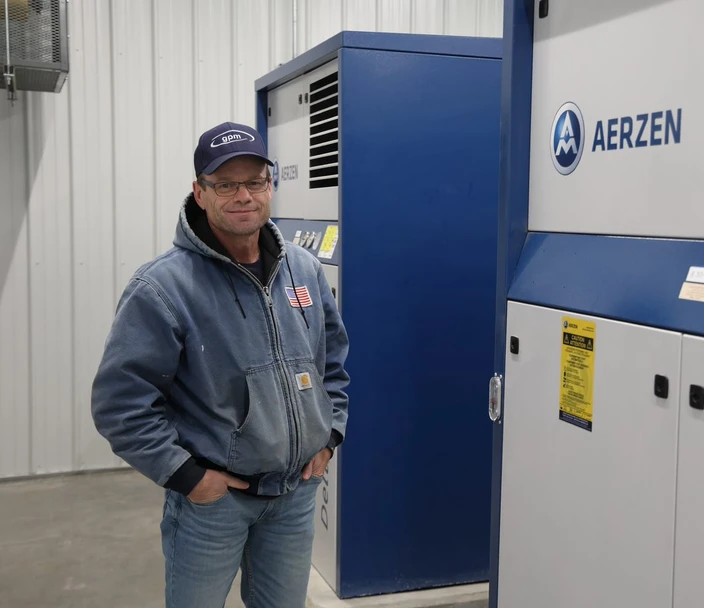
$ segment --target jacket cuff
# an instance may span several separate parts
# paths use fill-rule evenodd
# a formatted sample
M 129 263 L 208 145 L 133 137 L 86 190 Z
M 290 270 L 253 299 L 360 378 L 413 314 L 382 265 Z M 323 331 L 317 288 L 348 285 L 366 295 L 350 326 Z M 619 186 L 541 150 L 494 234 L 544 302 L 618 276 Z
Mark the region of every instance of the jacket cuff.
M 326 447 L 333 450 L 343 442 L 343 437 L 338 431 L 333 429 L 330 438 Z
M 177 492 L 186 496 L 190 493 L 205 475 L 206 469 L 198 465 L 194 458 L 189 458 L 180 468 L 176 470 L 166 483 L 164 487 Z

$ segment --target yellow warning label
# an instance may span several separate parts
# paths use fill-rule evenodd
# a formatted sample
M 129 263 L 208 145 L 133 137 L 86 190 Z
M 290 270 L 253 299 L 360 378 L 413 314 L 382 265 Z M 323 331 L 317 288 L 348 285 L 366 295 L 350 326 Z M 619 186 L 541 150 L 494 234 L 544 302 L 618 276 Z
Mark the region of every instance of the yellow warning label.
M 592 431 L 593 403 L 594 361 L 596 330 L 596 323 L 585 320 L 563 317 L 562 322 L 562 344 L 560 390 L 560 420 L 570 423 L 590 431 Z
M 332 259 L 338 240 L 338 226 L 328 225 L 318 254 L 318 258 L 328 259 Z

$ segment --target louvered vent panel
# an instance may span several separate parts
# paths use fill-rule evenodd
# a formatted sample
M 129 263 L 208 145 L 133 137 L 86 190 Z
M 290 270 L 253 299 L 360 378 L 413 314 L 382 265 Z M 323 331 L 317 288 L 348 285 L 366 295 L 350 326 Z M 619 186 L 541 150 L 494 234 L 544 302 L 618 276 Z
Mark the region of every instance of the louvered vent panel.
M 337 72 L 311 83 L 309 91 L 310 115 L 310 162 L 309 183 L 310 189 L 319 188 L 334 187 L 338 185 L 339 158 L 339 115 L 338 74 Z

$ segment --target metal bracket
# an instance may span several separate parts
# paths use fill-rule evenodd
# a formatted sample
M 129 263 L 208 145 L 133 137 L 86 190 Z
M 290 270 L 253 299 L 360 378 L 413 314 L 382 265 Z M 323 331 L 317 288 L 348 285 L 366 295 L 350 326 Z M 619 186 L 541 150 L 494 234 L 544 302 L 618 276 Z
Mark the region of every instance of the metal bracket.
M 6 63 L 3 70 L 3 77 L 5 81 L 5 85 L 7 90 L 7 99 L 13 103 L 16 99 L 15 77 L 14 68 L 11 64 L 10 51 L 10 30 L 9 25 L 10 19 L 9 4 L 9 0 L 4 0 L 5 9 L 6 43 Z
M 17 99 L 16 94 L 16 88 L 15 86 L 16 80 L 14 72 L 14 66 L 9 65 L 5 65 L 3 71 L 3 77 L 5 82 L 5 86 L 7 90 L 7 99 L 12 102 L 13 102 Z

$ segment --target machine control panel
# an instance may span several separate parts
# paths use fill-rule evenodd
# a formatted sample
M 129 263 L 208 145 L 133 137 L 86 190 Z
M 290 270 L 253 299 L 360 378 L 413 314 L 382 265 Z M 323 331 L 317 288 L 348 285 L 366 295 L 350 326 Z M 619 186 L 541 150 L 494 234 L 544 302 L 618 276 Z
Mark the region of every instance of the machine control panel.
M 283 234 L 285 240 L 308 250 L 323 263 L 337 266 L 339 264 L 340 236 L 339 223 L 334 221 L 319 221 L 288 219 L 275 219 L 274 221 Z

